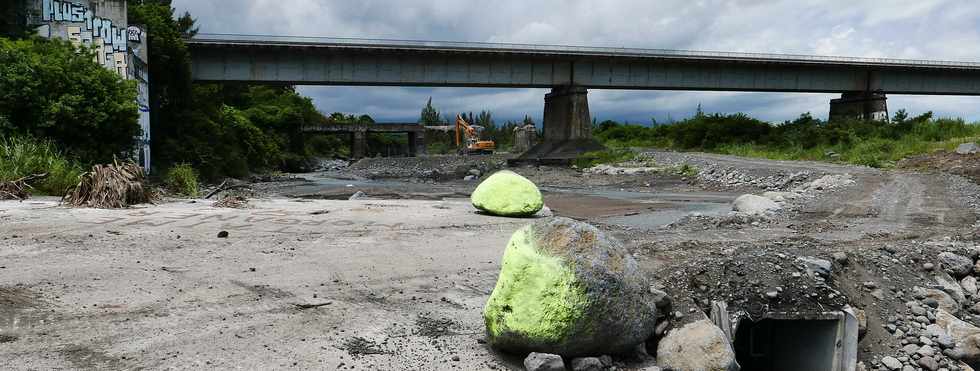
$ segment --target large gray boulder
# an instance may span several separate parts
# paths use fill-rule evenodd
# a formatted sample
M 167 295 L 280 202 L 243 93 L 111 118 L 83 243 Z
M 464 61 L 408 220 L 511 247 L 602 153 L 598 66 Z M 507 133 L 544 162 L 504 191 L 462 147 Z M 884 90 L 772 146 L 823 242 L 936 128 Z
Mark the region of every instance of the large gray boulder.
M 708 320 L 700 320 L 671 331 L 659 343 L 656 357 L 658 365 L 662 367 L 680 370 L 734 371 L 739 369 L 734 352 L 723 331 Z
M 980 153 L 980 147 L 974 141 L 969 143 L 964 143 L 958 146 L 956 150 L 956 153 L 963 155 L 973 154 Z
M 980 328 L 961 320 L 948 312 L 943 310 L 938 310 L 936 314 L 936 325 L 944 331 L 946 335 L 951 336 L 955 345 L 952 351 L 953 358 L 960 360 L 974 367 L 980 364 Z
M 558 354 L 570 358 L 603 354 L 626 354 L 650 337 L 656 326 L 656 304 L 645 277 L 639 270 L 636 262 L 622 244 L 590 225 L 565 218 L 543 219 L 516 232 L 506 248 L 498 281 L 484 309 L 484 316 L 489 344 L 497 349 L 515 353 L 538 352 Z
M 974 261 L 967 257 L 949 252 L 942 252 L 938 256 L 944 270 L 955 277 L 960 278 L 967 276 L 973 271 L 974 265 Z
M 733 210 L 739 212 L 751 215 L 761 215 L 772 211 L 776 211 L 782 208 L 778 203 L 768 198 L 751 194 L 747 194 L 737 198 L 734 202 L 733 206 Z

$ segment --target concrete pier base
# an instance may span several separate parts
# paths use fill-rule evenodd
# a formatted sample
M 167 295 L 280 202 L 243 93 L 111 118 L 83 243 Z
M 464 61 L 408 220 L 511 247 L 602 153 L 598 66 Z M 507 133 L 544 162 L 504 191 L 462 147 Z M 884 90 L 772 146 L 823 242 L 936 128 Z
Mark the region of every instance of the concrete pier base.
M 888 121 L 889 115 L 887 104 L 887 98 L 884 92 L 844 92 L 840 98 L 831 100 L 829 116 L 830 120 L 855 119 L 883 121 Z
M 588 92 L 586 88 L 575 86 L 562 86 L 553 88 L 551 92 L 545 96 L 544 121 L 543 137 L 540 142 L 521 156 L 511 162 L 522 163 L 569 163 L 584 152 L 600 150 L 605 148 L 592 137 L 591 117 L 587 98 Z
M 351 145 L 350 143 L 351 152 L 350 157 L 353 159 L 358 159 L 362 158 L 366 156 L 367 146 L 367 131 L 352 131 L 351 134 Z

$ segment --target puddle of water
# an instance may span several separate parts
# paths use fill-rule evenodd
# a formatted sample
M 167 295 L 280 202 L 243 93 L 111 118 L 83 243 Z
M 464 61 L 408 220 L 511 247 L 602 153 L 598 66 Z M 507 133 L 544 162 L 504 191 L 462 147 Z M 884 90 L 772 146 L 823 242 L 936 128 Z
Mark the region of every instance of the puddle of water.
M 546 201 L 558 215 L 598 220 L 608 224 L 645 229 L 655 229 L 674 222 L 686 216 L 696 213 L 708 216 L 719 216 L 728 213 L 737 194 L 720 192 L 649 192 L 606 189 L 589 189 L 565 187 L 544 186 L 540 188 L 545 195 Z M 418 183 L 387 179 L 383 180 L 349 180 L 306 175 L 309 183 L 291 187 L 283 194 L 315 198 L 319 195 L 336 195 L 339 200 L 342 196 L 360 191 L 383 198 L 417 198 L 403 196 L 413 194 L 417 196 L 427 194 L 440 197 L 463 197 L 459 184 L 436 184 Z

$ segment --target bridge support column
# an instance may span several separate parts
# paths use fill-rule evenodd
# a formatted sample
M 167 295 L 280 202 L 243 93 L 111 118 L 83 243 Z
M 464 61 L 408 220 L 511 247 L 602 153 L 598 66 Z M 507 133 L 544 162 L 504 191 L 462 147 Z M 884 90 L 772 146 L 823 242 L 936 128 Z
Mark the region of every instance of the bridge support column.
M 350 146 L 351 150 L 351 159 L 360 159 L 365 157 L 367 149 L 367 131 L 353 131 L 351 134 L 351 142 Z
M 578 86 L 561 86 L 553 88 L 545 97 L 543 132 L 542 141 L 516 160 L 519 162 L 560 163 L 568 163 L 584 152 L 599 150 L 605 148 L 592 137 L 592 125 L 586 88 Z
M 426 145 L 424 132 L 408 132 L 408 146 L 409 156 L 414 157 L 426 154 Z
M 829 118 L 830 120 L 851 119 L 856 119 L 882 121 L 888 121 L 889 115 L 887 104 L 887 98 L 884 92 L 874 92 L 867 91 L 863 92 L 846 92 L 842 94 L 841 98 L 831 100 Z

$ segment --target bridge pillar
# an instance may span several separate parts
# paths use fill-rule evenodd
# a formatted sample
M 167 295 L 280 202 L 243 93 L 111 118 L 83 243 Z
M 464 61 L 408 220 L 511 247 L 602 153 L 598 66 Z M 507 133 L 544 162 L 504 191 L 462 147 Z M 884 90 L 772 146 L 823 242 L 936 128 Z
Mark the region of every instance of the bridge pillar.
M 351 142 L 350 146 L 351 150 L 351 159 L 360 159 L 365 157 L 367 149 L 367 131 L 357 131 L 351 132 Z
M 569 162 L 585 152 L 605 149 L 592 136 L 592 125 L 586 88 L 578 86 L 558 86 L 545 96 L 543 134 L 542 141 L 518 158 L 516 162 L 563 163 Z
M 414 157 L 426 154 L 426 148 L 425 137 L 424 132 L 408 132 L 408 146 L 409 156 Z
M 847 119 L 856 119 L 882 121 L 888 121 L 889 115 L 887 104 L 887 98 L 885 93 L 878 91 L 872 92 L 866 91 L 864 92 L 846 92 L 842 94 L 841 98 L 831 100 L 829 118 L 830 120 Z

